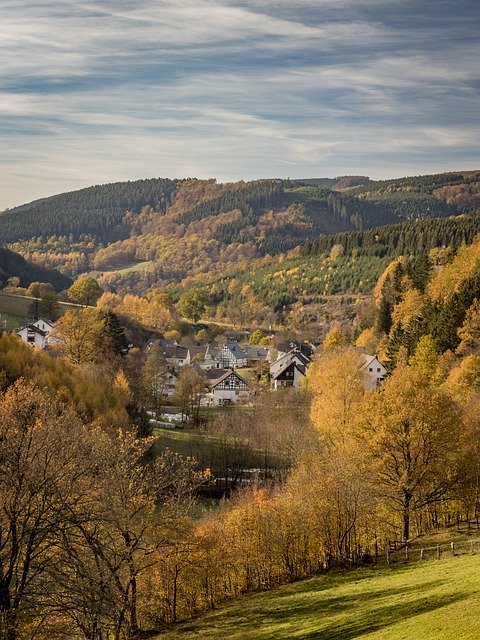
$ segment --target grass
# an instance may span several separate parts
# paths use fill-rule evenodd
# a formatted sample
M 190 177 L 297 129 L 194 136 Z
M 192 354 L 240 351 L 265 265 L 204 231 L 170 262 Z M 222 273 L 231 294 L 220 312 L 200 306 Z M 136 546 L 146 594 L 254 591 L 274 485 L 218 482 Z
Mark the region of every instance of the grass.
M 9 317 L 18 324 L 24 323 L 27 318 L 31 321 L 32 317 L 30 310 L 32 304 L 36 299 L 34 298 L 6 293 L 2 291 L 0 294 L 0 313 L 2 316 Z M 57 315 L 63 315 L 67 309 L 76 309 L 81 308 L 82 305 L 66 302 L 58 302 L 57 307 Z
M 134 262 L 127 265 L 121 268 L 117 269 L 112 269 L 117 272 L 121 274 L 125 274 L 146 269 L 147 268 L 152 265 L 152 261 L 144 261 L 142 262 Z
M 462 556 L 448 559 L 414 564 L 393 568 L 360 569 L 346 574 L 318 577 L 283 587 L 271 592 L 245 597 L 217 611 L 211 612 L 196 620 L 181 624 L 158 636 L 158 640 L 226 640 L 283 640 L 287 639 L 308 640 L 352 640 L 356 638 L 368 640 L 477 640 L 480 636 L 479 628 L 480 610 L 480 556 Z

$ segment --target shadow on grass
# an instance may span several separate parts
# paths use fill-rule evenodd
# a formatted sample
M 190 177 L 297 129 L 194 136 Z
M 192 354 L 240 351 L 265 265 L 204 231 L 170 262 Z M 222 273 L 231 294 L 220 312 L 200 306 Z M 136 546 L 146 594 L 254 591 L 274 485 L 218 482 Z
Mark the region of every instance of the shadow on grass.
M 296 636 L 302 640 L 352 640 L 368 633 L 372 633 L 422 614 L 431 612 L 459 601 L 469 595 L 465 593 L 457 593 L 443 596 L 419 598 L 413 602 L 401 603 L 378 607 L 371 611 L 359 615 L 355 615 L 355 619 L 336 624 L 332 624 L 320 630 L 310 631 L 300 635 Z M 281 635 L 270 635 L 271 640 L 280 639 Z
M 372 633 L 419 615 L 431 612 L 459 601 L 469 595 L 461 592 L 435 596 L 430 591 L 442 585 L 443 581 L 439 580 L 419 585 L 389 589 L 379 589 L 351 595 L 330 597 L 319 592 L 319 598 L 314 598 L 314 591 L 308 602 L 295 603 L 295 596 L 292 602 L 280 601 L 281 608 L 260 611 L 257 619 L 259 628 L 258 639 L 281 640 L 285 639 L 285 625 L 298 630 L 294 636 L 300 640 L 352 640 L 368 633 Z M 251 626 L 257 612 L 250 611 L 249 620 L 238 622 L 234 626 Z M 385 599 L 404 596 L 406 601 L 389 604 L 385 603 Z M 233 611 L 231 616 L 227 614 L 226 621 L 231 617 L 233 622 L 235 615 Z M 266 625 L 265 636 L 261 630 L 262 625 Z M 311 627 L 303 632 L 299 631 L 305 626 Z

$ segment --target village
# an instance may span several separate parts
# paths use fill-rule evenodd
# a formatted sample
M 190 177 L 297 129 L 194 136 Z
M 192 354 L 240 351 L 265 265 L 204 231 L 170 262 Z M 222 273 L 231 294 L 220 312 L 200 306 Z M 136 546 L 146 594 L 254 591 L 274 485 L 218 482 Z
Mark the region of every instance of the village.
M 156 346 L 163 357 L 167 367 L 158 378 L 158 391 L 161 395 L 160 402 L 164 404 L 174 404 L 180 372 L 188 368 L 204 381 L 199 394 L 199 405 L 203 407 L 227 406 L 246 401 L 261 388 L 269 388 L 274 392 L 283 389 L 301 390 L 305 386 L 308 369 L 319 347 L 306 342 L 284 340 L 276 343 L 272 335 L 272 345 L 266 346 L 248 344 L 249 331 L 239 335 L 235 334 L 229 335 L 226 344 L 216 345 L 207 342 L 193 341 L 181 343 L 176 340 L 152 337 L 141 349 L 145 356 Z M 55 355 L 55 322 L 46 318 L 40 318 L 16 331 L 20 339 L 31 347 L 43 350 L 50 354 Z M 358 369 L 363 373 L 366 390 L 378 389 L 388 372 L 376 355 L 366 353 L 364 347 L 353 347 L 358 353 Z

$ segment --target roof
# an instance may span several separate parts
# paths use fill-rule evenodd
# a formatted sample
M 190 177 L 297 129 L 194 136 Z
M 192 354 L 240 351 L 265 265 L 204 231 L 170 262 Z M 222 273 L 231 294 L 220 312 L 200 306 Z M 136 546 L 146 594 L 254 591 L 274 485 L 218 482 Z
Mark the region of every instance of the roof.
M 310 359 L 313 355 L 314 350 L 311 344 L 305 343 L 301 343 L 297 341 L 292 341 L 287 340 L 280 342 L 277 346 L 277 350 L 280 352 L 288 353 L 293 350 L 300 352 L 305 356 Z
M 248 384 L 245 379 L 241 376 L 235 371 L 231 369 L 212 369 L 204 372 L 204 373 L 212 388 L 216 386 L 231 375 L 233 375 L 239 379 L 242 383 Z
M 242 348 L 236 343 L 231 343 L 224 345 L 223 349 L 227 349 L 228 350 L 238 359 L 245 359 L 246 355 Z
M 53 321 L 43 317 L 39 317 L 34 324 L 38 323 L 39 322 L 43 322 L 44 324 L 48 324 L 49 326 L 53 328 L 54 324 L 54 322 Z
M 254 345 L 252 346 L 248 346 L 244 348 L 245 356 L 246 354 L 247 359 L 266 359 L 268 355 L 269 351 L 269 347 L 261 347 Z
M 177 358 L 186 359 L 188 355 L 188 348 L 176 345 L 174 346 L 170 346 L 164 347 L 163 351 L 165 358 Z
M 308 365 L 310 361 L 307 356 L 296 350 L 293 350 L 279 357 L 276 361 L 272 363 L 270 367 L 270 371 L 271 375 L 275 375 L 275 370 L 283 368 L 284 363 L 288 361 L 288 367 L 292 361 L 296 361 L 297 367 L 303 366 L 305 370 Z
M 371 355 L 363 353 L 360 357 L 360 365 L 359 369 L 362 370 L 366 369 L 368 367 L 375 361 L 383 367 L 383 364 L 379 361 L 377 356 L 375 355 Z
M 289 367 L 293 365 L 302 375 L 306 375 L 306 364 L 299 363 L 296 357 L 299 354 L 292 352 L 281 358 L 271 365 L 270 370 L 270 374 L 273 379 L 277 378 L 285 372 Z
M 36 333 L 43 337 L 47 335 L 46 331 L 40 329 L 33 324 L 28 324 L 27 326 L 22 329 L 17 333 L 19 333 L 25 329 L 28 331 Z

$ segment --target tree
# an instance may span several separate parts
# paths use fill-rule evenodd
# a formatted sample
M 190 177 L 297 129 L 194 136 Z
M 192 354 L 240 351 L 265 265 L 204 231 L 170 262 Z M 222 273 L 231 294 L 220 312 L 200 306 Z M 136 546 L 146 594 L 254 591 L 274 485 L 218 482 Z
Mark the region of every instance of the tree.
M 428 506 L 442 499 L 455 481 L 455 460 L 462 437 L 461 415 L 457 404 L 442 390 L 432 385 L 427 377 L 417 370 L 406 366 L 397 369 L 378 392 L 366 397 L 362 405 L 358 407 L 356 425 L 360 445 L 356 450 L 364 452 L 365 460 L 373 474 L 373 485 L 379 495 L 401 516 L 403 541 L 410 538 L 412 516 Z
M 51 335 L 50 344 L 53 349 L 59 352 L 72 364 L 77 365 L 89 362 L 100 362 L 105 354 L 103 339 L 105 335 L 105 325 L 99 310 L 86 308 L 74 311 L 68 310 L 56 323 Z
M 414 355 L 410 357 L 409 362 L 410 365 L 420 371 L 426 376 L 431 379 L 436 375 L 439 358 L 439 353 L 435 341 L 431 335 L 423 335 L 417 344 Z
M 100 316 L 103 322 L 103 327 L 105 342 L 106 340 L 104 351 L 111 351 L 114 355 L 122 356 L 127 353 L 129 343 L 126 337 L 124 328 L 121 324 L 117 315 L 112 311 L 109 310 L 100 312 Z
M 464 322 L 457 332 L 461 342 L 457 350 L 460 353 L 466 353 L 471 352 L 478 353 L 480 350 L 480 302 L 476 297 L 471 306 L 467 309 Z
M 166 392 L 169 369 L 160 342 L 155 342 L 148 351 L 142 369 L 142 388 L 147 408 L 153 410 L 156 419 L 160 418 L 162 404 L 166 397 Z
M 178 305 L 179 313 L 183 316 L 197 322 L 204 313 L 208 304 L 209 298 L 205 290 L 201 289 L 192 289 L 183 293 L 180 298 Z
M 265 333 L 257 328 L 250 336 L 249 341 L 250 346 L 251 345 L 257 345 L 261 344 L 261 340 L 266 337 Z
M 100 286 L 95 278 L 88 276 L 80 276 L 68 290 L 67 294 L 69 299 L 82 305 L 91 306 L 95 304 L 102 294 L 103 290 Z
M 186 418 L 191 420 L 194 426 L 198 426 L 200 419 L 200 406 L 201 400 L 206 388 L 206 381 L 203 375 L 198 372 L 193 366 L 188 365 L 181 368 L 178 378 L 176 387 L 175 400 L 182 413 Z
M 359 360 L 358 353 L 352 348 L 338 350 L 332 350 L 313 362 L 310 367 L 307 376 L 308 389 L 312 392 L 311 419 L 314 427 L 320 432 L 322 439 L 327 446 L 341 446 L 350 439 L 352 426 L 357 405 L 362 399 L 365 392 L 364 377 L 359 368 Z
M 323 341 L 323 349 L 326 351 L 337 348 L 345 346 L 347 342 L 346 337 L 342 329 L 339 325 L 335 325 L 330 328 L 325 337 Z
M 46 601 L 51 594 L 52 587 L 46 575 L 55 563 L 65 514 L 79 503 L 79 495 L 85 487 L 83 471 L 89 462 L 80 452 L 83 445 L 81 425 L 74 412 L 66 408 L 52 396 L 20 381 L 10 387 L 0 401 L 1 424 L 0 487 L 0 637 L 4 640 L 15 640 L 21 636 L 21 626 L 47 613 Z

